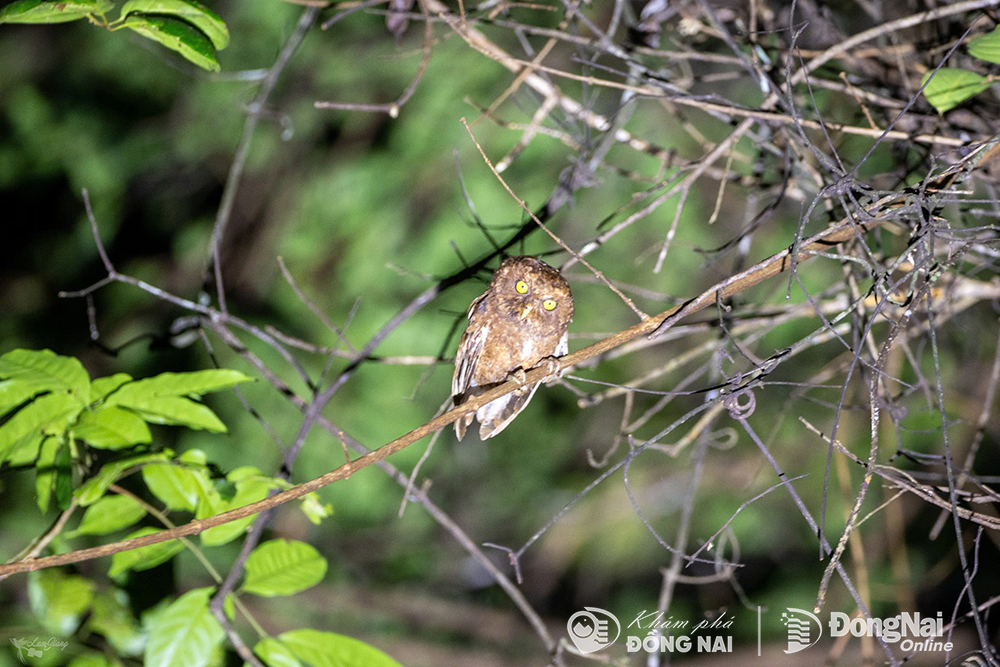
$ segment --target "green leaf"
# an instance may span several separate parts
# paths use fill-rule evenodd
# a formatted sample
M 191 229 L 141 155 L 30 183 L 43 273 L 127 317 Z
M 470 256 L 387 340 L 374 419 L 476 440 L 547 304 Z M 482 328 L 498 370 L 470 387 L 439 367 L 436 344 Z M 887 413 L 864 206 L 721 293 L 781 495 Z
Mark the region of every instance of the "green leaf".
M 118 480 L 123 473 L 130 468 L 143 466 L 152 463 L 169 461 L 173 454 L 168 450 L 161 452 L 135 455 L 107 463 L 90 479 L 78 488 L 73 495 L 81 506 L 89 506 L 101 498 L 111 484 Z
M 206 498 L 211 503 L 216 492 L 212 485 L 207 470 L 204 466 L 204 454 L 196 449 L 183 454 L 177 463 L 146 465 L 142 471 L 143 478 L 150 491 L 171 510 L 183 510 L 195 512 Z
M 64 390 L 77 395 L 82 402 L 89 396 L 90 386 L 89 376 L 77 358 L 60 356 L 49 350 L 38 350 L 16 349 L 0 356 L 0 378 L 16 380 L 31 385 L 40 391 L 47 390 L 55 391 Z
M 301 667 L 302 663 L 297 659 L 292 651 L 278 640 L 274 638 L 268 637 L 258 642 L 253 649 L 254 653 L 265 663 L 270 667 Z
M 177 52 L 186 59 L 198 66 L 209 71 L 217 71 L 221 69 L 216 56 L 215 49 L 208 37 L 198 29 L 185 21 L 151 15 L 131 14 L 121 26 L 130 29 Z
M 333 508 L 331 503 L 323 504 L 320 500 L 318 495 L 314 492 L 303 497 L 301 503 L 301 509 L 308 519 L 315 525 L 319 525 L 323 519 L 327 518 L 333 514 Z
M 38 458 L 36 464 L 36 503 L 43 514 L 47 512 L 51 495 L 54 489 L 56 476 L 56 459 L 58 451 L 64 443 L 62 438 L 49 436 L 45 438 L 40 446 Z
M 194 0 L 130 0 L 121 8 L 121 16 L 124 17 L 134 12 L 148 14 L 170 15 L 179 18 L 192 24 L 206 35 L 216 49 L 221 50 L 227 47 L 230 38 L 228 29 L 220 16 L 210 9 Z
M 117 405 L 131 409 L 150 422 L 164 424 L 183 425 L 195 429 L 202 429 L 214 432 L 226 432 L 225 426 L 209 408 L 184 396 L 196 396 L 228 388 L 252 379 L 237 371 L 226 369 L 213 369 L 188 373 L 164 373 L 154 377 L 126 383 L 106 399 L 105 406 Z
M 165 562 L 184 549 L 184 545 L 179 540 L 175 539 L 113 554 L 109 575 L 112 579 L 119 580 L 129 571 L 140 571 L 150 569 Z M 144 527 L 128 535 L 127 539 L 163 532 L 160 528 Z
M 270 489 L 277 485 L 273 479 L 263 475 L 255 468 L 247 466 L 235 469 L 227 475 L 227 480 L 235 484 L 236 491 L 231 500 L 225 501 L 221 500 L 213 508 L 211 514 L 216 514 L 235 509 L 266 498 Z M 257 514 L 211 528 L 201 533 L 200 537 L 203 545 L 210 546 L 215 546 L 227 543 L 241 535 L 253 521 Z M 198 518 L 203 518 L 200 510 Z
M 989 88 L 990 82 L 986 77 L 967 70 L 951 68 L 940 68 L 928 82 L 932 72 L 925 74 L 922 80 L 922 84 L 927 83 L 923 91 L 929 103 L 942 113 L 952 109 L 968 99 Z
M 38 432 L 54 436 L 62 435 L 68 426 L 73 421 L 83 408 L 83 404 L 73 395 L 64 391 L 60 391 L 39 397 L 13 415 L 0 429 L 0 462 L 4 461 L 14 451 L 14 447 L 24 438 Z
M 969 54 L 977 58 L 996 64 L 1000 64 L 1000 25 L 991 32 L 978 36 L 969 42 L 968 47 Z
M 399 663 L 377 649 L 353 638 L 333 633 L 309 629 L 300 629 L 283 633 L 277 638 L 301 660 L 315 667 L 402 667 Z
M 87 508 L 78 527 L 66 535 L 67 539 L 82 535 L 103 535 L 123 529 L 142 519 L 146 515 L 146 511 L 134 498 L 124 495 L 110 495 L 102 498 Z
M 74 358 L 59 356 L 48 350 L 40 351 L 17 349 L 0 356 L 0 377 L 6 380 L 0 384 L 0 409 L 5 413 L 31 396 L 44 391 L 52 392 L 33 401 L 19 410 L 0 428 L 0 463 L 16 454 L 21 445 L 38 441 L 37 434 L 60 436 L 80 412 L 89 394 L 89 378 L 79 361 Z M 24 454 L 30 458 L 34 451 Z
M 114 6 L 110 0 L 71 0 L 67 1 L 19 0 L 4 8 L 0 13 L 0 23 L 58 23 L 76 20 L 84 17 L 88 14 L 103 14 Z
M 88 579 L 75 575 L 67 575 L 57 569 L 48 569 L 30 573 L 28 580 L 28 596 L 33 613 L 49 631 L 60 636 L 68 636 L 76 631 L 83 616 L 89 608 L 93 597 L 95 584 Z
M 156 398 L 137 399 L 128 407 L 136 412 L 147 421 L 158 424 L 187 426 L 192 429 L 223 433 L 227 431 L 226 427 L 209 408 L 188 398 L 168 396 Z
M 134 619 L 128 600 L 123 591 L 117 590 L 113 592 L 102 592 L 97 594 L 93 601 L 91 615 L 87 623 L 87 630 L 101 634 L 108 641 L 118 654 L 125 656 L 138 656 L 145 647 L 146 637 Z
M 41 443 L 47 436 L 43 435 L 40 431 L 36 431 L 29 435 L 23 438 L 13 445 L 7 460 L 10 466 L 27 466 L 36 464 L 36 460 L 39 454 Z
M 68 444 L 65 444 L 57 450 L 55 466 L 56 471 L 56 475 L 54 488 L 57 504 L 60 511 L 68 509 L 71 503 L 74 488 L 73 481 L 72 454 Z
M 212 369 L 185 373 L 166 372 L 153 377 L 130 382 L 122 386 L 108 400 L 109 405 L 119 404 L 132 407 L 134 400 L 171 396 L 196 396 L 229 388 L 243 382 L 251 381 L 252 379 L 240 372 L 228 369 Z
M 151 629 L 145 656 L 144 667 L 205 667 L 223 641 L 224 633 L 208 607 L 212 589 L 202 588 L 190 591 L 174 601 L 158 619 Z
M 144 466 L 142 473 L 145 481 L 151 492 L 165 504 L 170 511 L 183 510 L 195 512 L 199 504 L 202 484 L 208 484 L 207 477 L 202 481 L 200 473 L 179 465 L 168 464 Z
M 168 611 L 169 607 L 175 600 L 165 597 L 151 607 L 142 612 L 140 616 L 140 622 L 143 633 L 148 637 L 151 630 L 159 621 L 162 616 Z
M 28 399 L 45 390 L 30 383 L 24 382 L 17 380 L 5 380 L 0 383 L 0 416 L 4 415 L 12 409 L 23 403 Z
M 315 548 L 304 542 L 276 539 L 261 544 L 251 553 L 246 562 L 246 578 L 242 587 L 243 591 L 267 597 L 293 594 L 312 587 L 322 580 L 327 568 L 327 562 Z
M 184 452 L 177 457 L 177 461 L 189 466 L 207 470 L 206 466 L 208 458 L 205 452 L 199 449 L 191 449 Z
M 89 403 L 93 404 L 104 399 L 111 393 L 126 383 L 133 379 L 130 375 L 123 373 L 118 373 L 111 376 L 101 377 L 92 381 L 90 394 Z
M 152 441 L 152 436 L 146 423 L 134 413 L 116 406 L 103 406 L 93 411 L 84 412 L 73 429 L 74 435 L 96 448 L 114 450 Z

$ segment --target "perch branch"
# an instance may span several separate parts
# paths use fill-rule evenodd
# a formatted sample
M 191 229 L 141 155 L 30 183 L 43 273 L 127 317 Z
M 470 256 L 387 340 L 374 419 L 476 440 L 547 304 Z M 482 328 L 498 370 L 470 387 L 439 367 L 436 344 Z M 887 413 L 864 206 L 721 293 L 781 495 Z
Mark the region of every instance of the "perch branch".
M 19 572 L 27 572 L 89 560 L 185 536 L 196 535 L 210 528 L 243 518 L 295 500 L 337 481 L 348 478 L 358 471 L 382 460 L 489 403 L 518 389 L 523 384 L 512 379 L 470 400 L 373 451 L 320 476 L 267 498 L 220 514 L 193 521 L 169 530 L 99 546 L 45 557 L 28 559 L 0 565 L 0 577 Z M 682 317 L 698 311 L 720 299 L 724 299 L 789 269 L 792 265 L 793 245 L 752 267 L 719 283 L 692 299 L 560 359 L 560 371 L 569 369 L 641 336 L 650 336 L 666 325 L 671 325 Z M 887 218 L 887 209 L 883 209 L 864 223 L 841 222 L 799 244 L 794 260 L 796 265 L 809 259 L 817 252 L 852 239 L 881 225 Z M 539 367 L 527 372 L 523 382 L 528 384 L 540 382 L 553 371 L 547 367 Z

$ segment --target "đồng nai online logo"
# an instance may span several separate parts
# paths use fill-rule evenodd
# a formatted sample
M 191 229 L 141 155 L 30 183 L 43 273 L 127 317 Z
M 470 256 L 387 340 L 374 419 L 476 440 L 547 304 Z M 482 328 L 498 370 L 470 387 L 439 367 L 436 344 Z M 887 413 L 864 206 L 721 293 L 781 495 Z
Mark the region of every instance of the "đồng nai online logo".
M 581 654 L 589 654 L 609 647 L 621 637 L 627 653 L 731 653 L 733 648 L 732 630 L 736 614 L 724 613 L 694 622 L 669 616 L 660 611 L 642 611 L 624 628 L 613 613 L 594 607 L 586 607 L 570 616 L 567 625 L 568 636 Z M 843 637 L 877 637 L 907 653 L 930 651 L 945 652 L 954 650 L 953 642 L 945 640 L 944 622 L 940 611 L 933 617 L 907 612 L 884 618 L 857 617 L 841 612 L 831 612 L 825 625 L 818 616 L 804 609 L 787 608 L 781 619 L 787 630 L 787 654 L 797 653 L 813 647 L 825 635 L 832 639 Z M 761 628 L 760 617 L 763 609 L 758 606 L 756 615 L 758 654 L 761 646 Z
M 898 615 L 886 618 L 874 618 L 854 617 L 842 612 L 831 612 L 828 624 L 829 637 L 843 637 L 849 634 L 855 637 L 880 637 L 888 644 L 899 644 L 898 648 L 905 652 L 936 651 L 953 651 L 953 642 L 944 641 L 943 615 L 939 611 L 936 617 L 925 617 L 918 613 L 904 612 Z M 817 616 L 805 610 L 790 607 L 782 615 L 782 622 L 787 628 L 787 645 L 786 654 L 796 653 L 812 646 L 822 637 L 823 625 Z

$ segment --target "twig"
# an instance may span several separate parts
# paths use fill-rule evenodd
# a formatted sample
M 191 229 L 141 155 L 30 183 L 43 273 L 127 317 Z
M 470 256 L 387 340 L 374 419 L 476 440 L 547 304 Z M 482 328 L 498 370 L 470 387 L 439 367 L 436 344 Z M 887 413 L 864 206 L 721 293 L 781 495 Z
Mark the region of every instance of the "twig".
M 500 174 L 486 155 L 483 149 L 476 139 L 469 126 L 463 116 L 462 122 L 485 162 L 500 183 L 537 225 L 572 256 L 589 270 L 604 284 L 623 300 L 627 306 L 643 320 L 647 319 L 649 316 L 641 310 L 619 289 L 615 286 L 598 270 L 593 267 L 559 237 L 545 226 L 542 222 L 520 197 L 516 195 Z
M 217 212 L 211 240 L 211 262 L 215 280 L 217 296 L 221 311 L 227 312 L 224 287 L 222 281 L 221 257 L 220 252 L 221 242 L 231 215 L 238 187 L 249 153 L 251 141 L 261 116 L 279 78 L 319 13 L 320 7 L 313 6 L 308 8 L 302 13 L 294 31 L 286 41 L 278 57 L 261 84 L 261 90 L 250 104 L 242 135 L 229 170 L 220 205 Z

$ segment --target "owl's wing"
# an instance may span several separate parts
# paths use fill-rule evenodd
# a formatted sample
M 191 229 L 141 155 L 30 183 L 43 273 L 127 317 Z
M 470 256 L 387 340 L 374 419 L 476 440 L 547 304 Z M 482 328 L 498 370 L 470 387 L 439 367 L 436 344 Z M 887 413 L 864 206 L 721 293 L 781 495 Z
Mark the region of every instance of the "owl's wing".
M 474 373 L 475 366 L 484 349 L 490 328 L 488 323 L 483 322 L 473 327 L 473 320 L 477 308 L 486 295 L 485 293 L 473 301 L 468 311 L 469 325 L 461 337 L 458 349 L 456 353 L 456 362 L 452 385 L 452 391 L 453 401 L 456 406 L 464 402 L 473 394 L 472 390 L 475 386 Z M 455 422 L 455 429 L 459 441 L 463 438 L 466 429 L 475 417 L 475 413 L 471 413 Z
M 557 344 L 550 358 L 554 358 L 556 359 L 568 355 L 568 333 L 564 332 Z M 544 378 L 542 381 L 547 385 L 551 384 L 562 377 L 565 371 L 561 369 L 555 373 Z M 547 361 L 544 358 L 542 362 Z
M 498 434 L 522 411 L 531 399 L 538 387 L 538 382 L 525 389 L 524 394 L 512 393 L 488 403 L 477 411 L 476 416 L 480 424 L 479 436 L 481 440 L 485 440 Z
M 474 371 L 476 363 L 483 351 L 490 329 L 490 325 L 484 322 L 474 327 L 470 319 L 470 325 L 462 335 L 456 355 L 456 363 L 452 386 L 452 394 L 456 399 L 467 392 L 470 388 L 475 386 Z
M 554 354 L 551 356 L 557 357 L 561 357 L 567 355 L 568 351 L 568 332 L 564 331 L 561 338 L 557 344 Z

